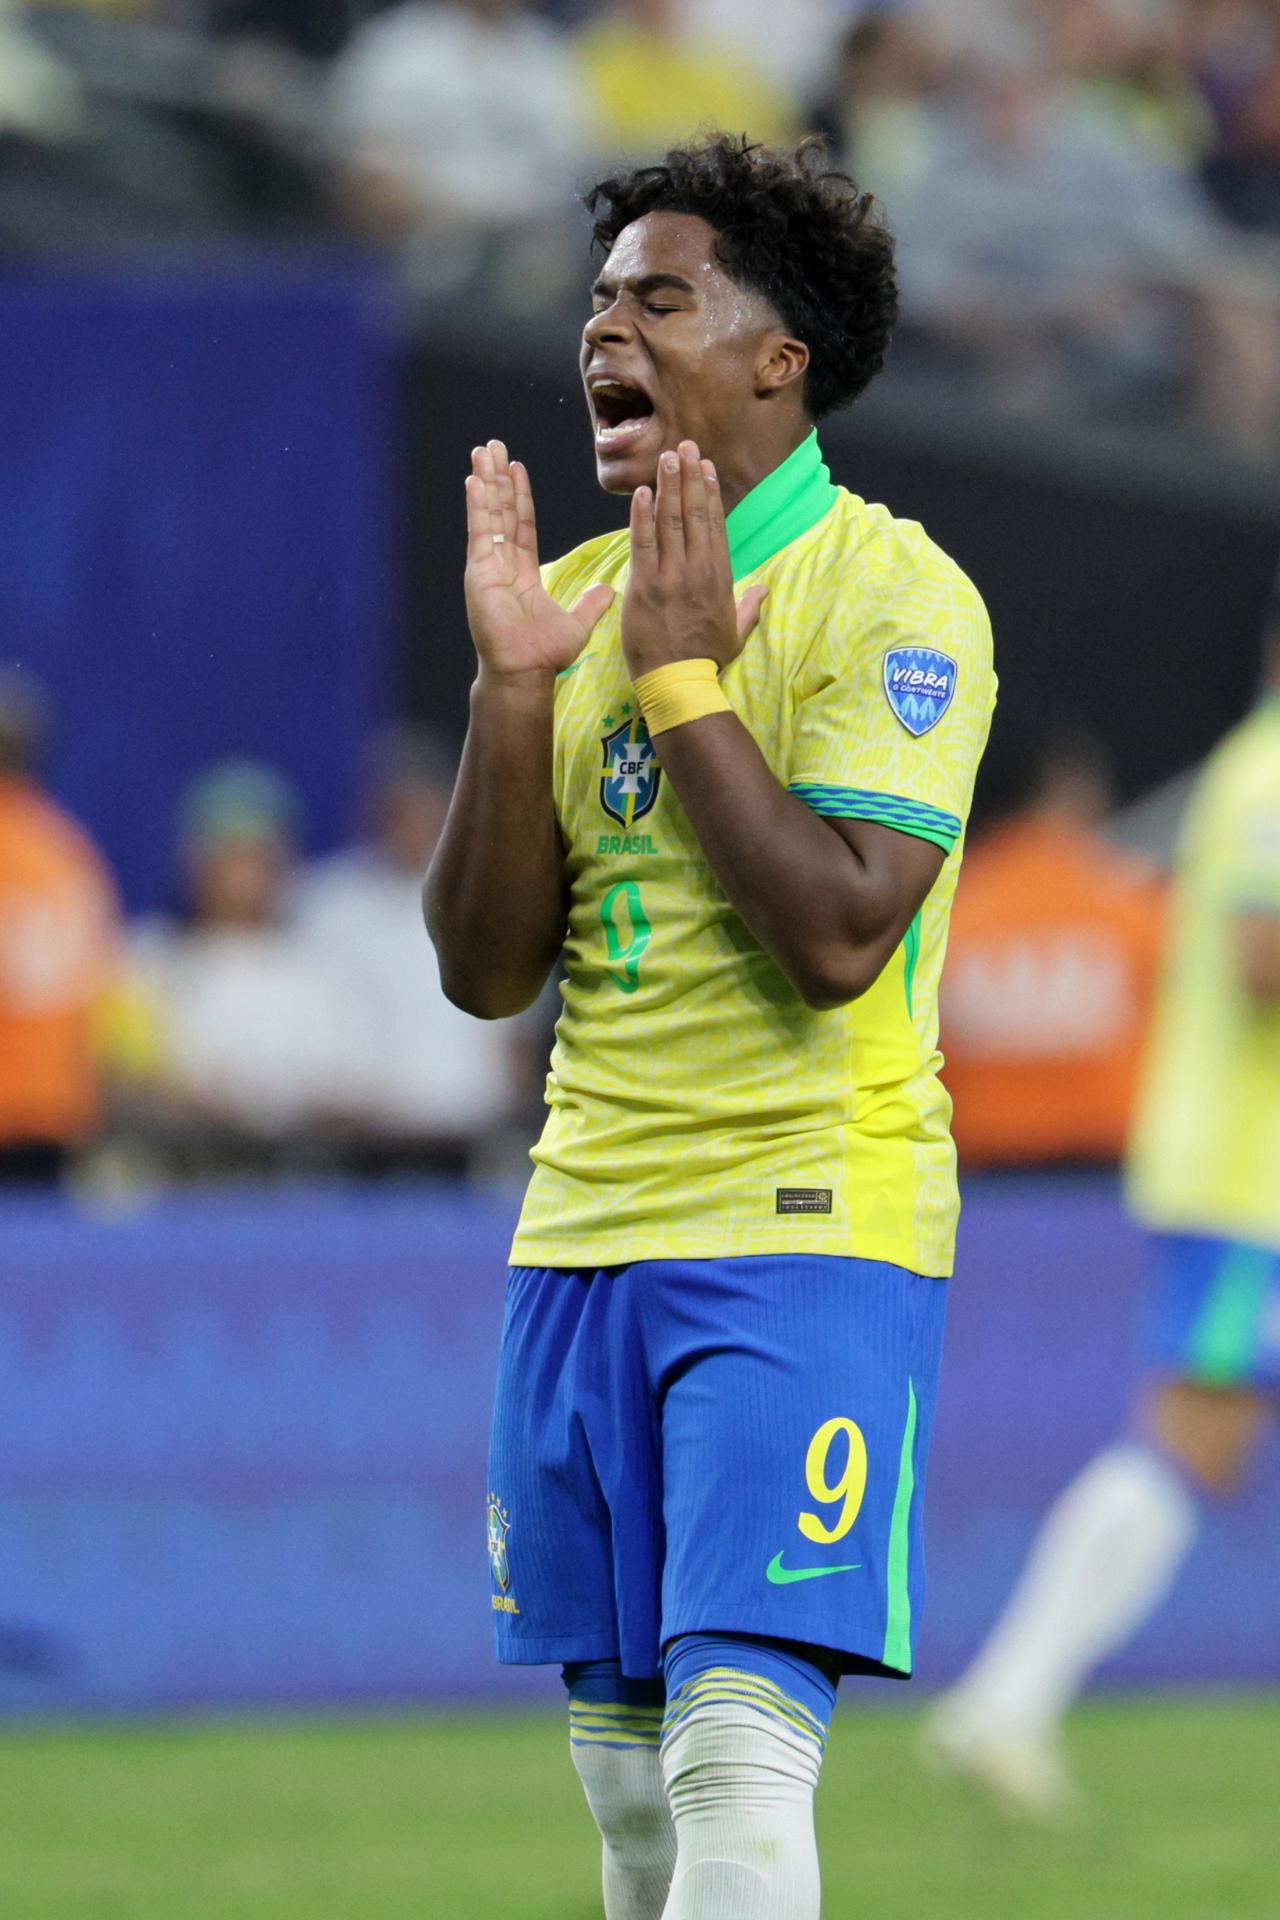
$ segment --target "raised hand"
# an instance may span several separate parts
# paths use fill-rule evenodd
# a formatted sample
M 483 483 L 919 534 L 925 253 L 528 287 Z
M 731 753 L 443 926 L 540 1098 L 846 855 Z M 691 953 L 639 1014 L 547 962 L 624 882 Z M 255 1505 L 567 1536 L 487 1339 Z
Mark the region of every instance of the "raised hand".
M 468 552 L 464 583 L 470 631 L 483 669 L 493 676 L 553 675 L 576 660 L 614 596 L 612 588 L 602 584 L 591 587 L 570 610 L 562 607 L 543 588 L 539 571 L 534 503 L 527 471 L 521 463 L 510 461 L 504 443 L 495 440 L 472 451 L 472 472 L 466 482 Z
M 701 458 L 695 442 L 684 441 L 677 452 L 661 455 L 656 496 L 644 486 L 633 495 L 631 521 L 631 563 L 622 616 L 623 648 L 632 679 L 681 659 L 712 658 L 721 668 L 738 655 L 757 624 L 768 588 L 753 586 L 736 606 L 723 505 L 714 463 Z

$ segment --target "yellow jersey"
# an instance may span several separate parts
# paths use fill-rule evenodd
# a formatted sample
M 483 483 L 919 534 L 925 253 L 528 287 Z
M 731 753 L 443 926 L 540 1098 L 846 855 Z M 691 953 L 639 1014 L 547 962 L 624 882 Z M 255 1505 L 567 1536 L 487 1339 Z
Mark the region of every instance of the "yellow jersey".
M 691 130 L 707 122 L 723 128 L 751 128 L 752 138 L 772 144 L 793 141 L 800 129 L 794 101 L 769 76 L 722 45 L 659 35 L 617 14 L 608 14 L 577 35 L 573 48 L 581 67 L 584 100 L 595 120 L 602 146 L 614 154 L 651 155 L 686 141 Z
M 511 1256 L 518 1265 L 581 1268 L 649 1260 L 809 1252 L 891 1262 L 930 1277 L 951 1273 L 958 1204 L 948 1098 L 938 1079 L 937 994 L 965 823 L 996 696 L 989 622 L 976 588 L 918 527 L 833 486 L 814 434 L 730 513 L 727 527 L 736 588 L 766 582 L 771 590 L 756 630 L 720 684 L 777 778 L 821 815 L 868 819 L 935 842 L 947 854 L 940 876 L 897 953 L 865 996 L 836 1010 L 811 1010 L 727 902 L 647 736 L 621 652 L 621 610 L 630 556 L 626 531 L 592 541 L 544 570 L 549 592 L 567 605 L 596 580 L 614 584 L 618 595 L 579 660 L 558 678 L 554 720 L 554 792 L 570 891 L 561 1011 L 547 1086 L 548 1114 Z
M 1280 1007 L 1255 1000 L 1245 988 L 1235 948 L 1236 920 L 1251 911 L 1280 915 L 1280 697 L 1273 697 L 1228 736 L 1211 757 L 1194 796 L 1181 843 L 1169 948 L 1131 1146 L 1129 1176 L 1131 1203 L 1143 1222 L 1161 1231 L 1202 1233 L 1280 1250 Z

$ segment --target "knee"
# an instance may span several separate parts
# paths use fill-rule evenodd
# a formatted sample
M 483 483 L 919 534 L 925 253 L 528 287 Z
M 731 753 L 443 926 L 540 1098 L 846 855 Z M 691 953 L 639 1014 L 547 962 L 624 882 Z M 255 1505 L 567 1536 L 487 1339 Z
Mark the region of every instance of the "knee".
M 660 1785 L 655 1792 L 658 1758 L 656 1744 L 625 1747 L 574 1743 L 571 1748 L 573 1762 L 601 1837 L 615 1857 L 624 1865 L 629 1858 L 647 1856 L 653 1846 L 669 1830 L 670 1814 Z
M 1183 1380 L 1164 1382 L 1145 1398 L 1140 1417 L 1142 1429 L 1193 1485 L 1210 1498 L 1227 1499 L 1236 1493 L 1256 1450 L 1268 1416 L 1264 1402 L 1250 1389 L 1219 1388 Z

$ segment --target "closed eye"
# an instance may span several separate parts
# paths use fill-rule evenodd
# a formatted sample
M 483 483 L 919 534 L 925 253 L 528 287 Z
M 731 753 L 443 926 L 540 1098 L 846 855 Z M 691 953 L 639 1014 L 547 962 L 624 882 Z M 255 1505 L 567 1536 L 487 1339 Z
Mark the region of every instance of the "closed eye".
M 645 310 L 652 314 L 662 314 L 683 310 L 677 306 L 669 305 L 662 305 L 646 302 L 644 306 Z M 610 302 L 595 302 L 592 308 L 593 316 L 597 316 L 608 309 Z

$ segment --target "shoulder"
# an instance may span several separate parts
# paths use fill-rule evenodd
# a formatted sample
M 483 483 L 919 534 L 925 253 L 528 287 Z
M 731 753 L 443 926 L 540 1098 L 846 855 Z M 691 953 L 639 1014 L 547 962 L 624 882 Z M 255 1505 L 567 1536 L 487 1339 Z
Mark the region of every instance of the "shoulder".
M 31 788 L 15 797 L 8 812 L 10 850 L 16 863 L 51 880 L 75 878 L 109 893 L 114 890 L 104 858 L 85 827 L 48 795 Z
M 1183 856 L 1194 865 L 1199 861 L 1205 870 L 1233 868 L 1238 859 L 1262 859 L 1270 867 L 1280 856 L 1280 716 L 1263 708 L 1241 723 L 1209 755 L 1190 806 L 1181 843 Z
M 615 585 L 630 561 L 630 531 L 623 529 L 594 538 L 556 560 L 547 563 L 541 568 L 543 584 L 552 597 L 563 604 L 569 603 L 588 587 L 602 580 Z
M 1280 807 L 1280 715 L 1263 707 L 1248 717 L 1229 733 L 1210 754 L 1201 779 L 1194 811 L 1226 814 L 1240 807 L 1259 805 Z
M 365 848 L 349 848 L 306 863 L 297 875 L 291 888 L 290 905 L 294 918 L 308 922 L 336 911 L 341 912 L 354 900 L 362 900 L 376 878 L 376 864 Z
M 838 569 L 832 626 L 837 642 L 882 646 L 934 647 L 989 674 L 993 666 L 991 622 L 979 591 L 963 569 L 914 521 L 897 518 L 887 508 L 841 490 L 825 543 Z
M 849 504 L 846 518 L 859 534 L 855 556 L 863 585 L 873 587 L 886 596 L 912 591 L 932 594 L 965 606 L 987 623 L 986 607 L 974 583 L 957 563 L 916 521 L 898 518 L 885 506 L 866 502 L 840 491 Z

